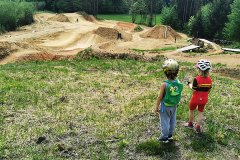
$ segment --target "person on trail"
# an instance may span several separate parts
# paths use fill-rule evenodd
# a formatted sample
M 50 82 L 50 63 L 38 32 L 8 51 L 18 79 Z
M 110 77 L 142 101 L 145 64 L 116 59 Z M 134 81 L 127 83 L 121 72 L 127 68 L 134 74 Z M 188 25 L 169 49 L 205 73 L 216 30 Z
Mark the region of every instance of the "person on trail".
M 173 141 L 173 135 L 176 125 L 176 117 L 177 107 L 180 100 L 183 87 L 183 84 L 177 79 L 177 75 L 179 70 L 179 66 L 177 62 L 173 59 L 169 59 L 164 62 L 163 67 L 164 74 L 166 75 L 167 79 L 161 84 L 160 89 L 160 93 L 157 99 L 156 107 L 155 112 L 160 114 L 160 126 L 162 134 L 160 139 L 159 137 L 160 142 L 167 143 Z
M 201 126 L 200 128 L 202 121 L 204 108 L 208 101 L 208 96 L 210 91 L 212 87 L 212 81 L 209 75 L 209 72 L 211 68 L 211 64 L 210 61 L 202 59 L 197 62 L 196 67 L 198 71 L 198 76 L 195 77 L 192 85 L 188 80 L 187 85 L 194 90 L 193 91 L 192 97 L 190 101 L 189 110 L 189 121 L 183 125 L 186 127 L 193 128 L 194 128 L 197 133 L 200 133 L 201 131 Z M 198 109 L 198 118 L 197 122 L 195 126 L 193 125 L 194 117 L 194 111 L 197 107 Z

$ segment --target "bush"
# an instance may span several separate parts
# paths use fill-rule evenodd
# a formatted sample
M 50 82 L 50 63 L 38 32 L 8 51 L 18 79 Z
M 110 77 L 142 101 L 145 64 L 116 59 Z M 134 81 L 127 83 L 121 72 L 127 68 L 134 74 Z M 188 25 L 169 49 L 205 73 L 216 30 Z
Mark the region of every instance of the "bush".
M 90 59 L 94 57 L 93 51 L 91 47 L 89 47 L 84 50 L 80 52 L 76 55 L 75 60 L 86 60 Z
M 6 32 L 5 31 L 5 27 L 0 24 L 0 33 Z
M 134 31 L 139 32 L 143 30 L 141 27 L 141 26 L 138 25 L 138 26 L 134 28 Z
M 33 18 L 34 8 L 33 4 L 29 2 L 17 2 L 6 0 L 2 0 L 4 1 L 0 1 L 0 32 L 7 31 L 15 30 L 16 28 L 24 25 L 29 24 L 33 22 Z

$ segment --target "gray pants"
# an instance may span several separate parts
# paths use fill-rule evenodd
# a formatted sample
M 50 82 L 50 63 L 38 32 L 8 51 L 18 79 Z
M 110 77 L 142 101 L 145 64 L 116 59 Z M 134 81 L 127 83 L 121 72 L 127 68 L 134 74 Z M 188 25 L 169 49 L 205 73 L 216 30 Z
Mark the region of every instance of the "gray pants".
M 176 123 L 176 119 L 177 107 L 164 107 L 164 109 L 160 111 L 160 126 L 162 133 L 162 138 L 165 139 L 169 137 L 167 136 L 173 135 L 174 129 L 175 131 Z

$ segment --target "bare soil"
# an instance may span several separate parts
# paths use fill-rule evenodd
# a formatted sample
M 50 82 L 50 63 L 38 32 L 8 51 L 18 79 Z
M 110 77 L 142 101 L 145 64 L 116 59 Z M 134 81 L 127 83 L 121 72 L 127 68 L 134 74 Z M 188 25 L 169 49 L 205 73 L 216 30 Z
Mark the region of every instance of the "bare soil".
M 65 22 L 70 22 L 70 19 L 69 21 L 68 17 L 63 14 L 58 14 L 52 17 L 48 18 L 48 20 L 52 21 Z
M 169 26 L 161 25 L 157 26 L 156 26 L 146 32 L 140 35 L 142 36 L 140 37 L 147 38 L 163 39 L 171 41 L 175 40 L 175 38 L 178 39 L 182 39 L 181 35 L 179 34 Z

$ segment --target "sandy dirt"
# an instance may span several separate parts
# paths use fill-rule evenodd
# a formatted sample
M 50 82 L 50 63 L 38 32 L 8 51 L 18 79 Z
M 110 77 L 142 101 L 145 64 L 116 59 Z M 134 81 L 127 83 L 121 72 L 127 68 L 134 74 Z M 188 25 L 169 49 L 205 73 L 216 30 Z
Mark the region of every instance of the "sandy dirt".
M 0 64 L 10 63 L 24 59 L 25 60 L 50 60 L 67 58 L 71 58 L 81 51 L 89 47 L 96 51 L 102 52 L 119 53 L 134 53 L 132 49 L 150 50 L 173 46 L 178 48 L 186 46 L 190 44 L 187 40 L 188 37 L 184 34 L 178 33 L 169 26 L 156 26 L 152 28 L 141 26 L 144 30 L 140 32 L 134 32 L 134 28 L 138 25 L 130 23 L 114 21 L 98 21 L 92 16 L 85 16 L 75 13 L 56 14 L 48 13 L 35 14 L 34 18 L 35 22 L 33 24 L 21 27 L 16 31 L 7 33 L 0 35 Z M 161 54 L 167 57 L 176 59 L 177 60 L 195 62 L 201 58 L 205 58 L 210 60 L 214 63 L 219 63 L 226 64 L 230 67 L 235 67 L 240 64 L 240 55 L 235 54 L 229 55 L 219 54 L 223 52 L 218 45 L 212 44 L 213 48 L 209 53 L 200 55 L 191 56 L 187 53 L 179 53 L 175 51 L 150 54 L 145 55 L 154 56 Z M 123 39 L 118 39 L 118 33 L 120 33 Z M 175 44 L 175 38 L 177 42 Z

